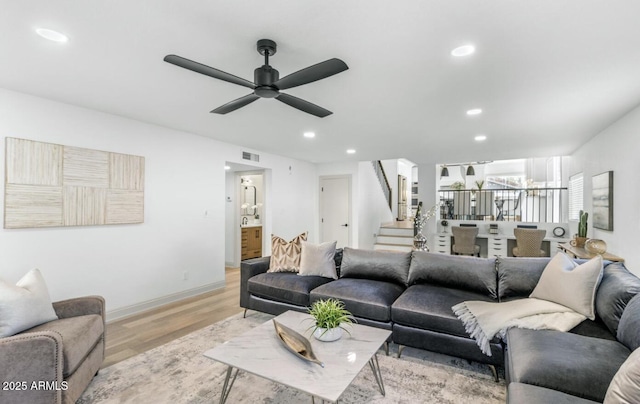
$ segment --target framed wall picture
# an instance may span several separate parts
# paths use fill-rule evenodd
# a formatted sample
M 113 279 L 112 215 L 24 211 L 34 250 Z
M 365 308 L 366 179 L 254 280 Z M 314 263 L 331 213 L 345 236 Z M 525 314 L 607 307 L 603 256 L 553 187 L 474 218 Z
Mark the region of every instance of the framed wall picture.
M 608 171 L 601 174 L 596 175 L 592 177 L 592 198 L 593 220 L 593 227 L 604 230 L 613 231 L 613 171 Z

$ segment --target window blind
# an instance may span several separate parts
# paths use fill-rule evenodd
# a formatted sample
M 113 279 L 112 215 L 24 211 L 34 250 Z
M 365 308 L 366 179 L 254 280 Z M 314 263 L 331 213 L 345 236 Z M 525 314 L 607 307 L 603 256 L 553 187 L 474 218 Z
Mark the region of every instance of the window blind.
M 583 173 L 579 173 L 570 177 L 569 182 L 569 187 L 568 191 L 569 195 L 569 220 L 575 221 L 579 220 L 579 211 L 583 209 Z

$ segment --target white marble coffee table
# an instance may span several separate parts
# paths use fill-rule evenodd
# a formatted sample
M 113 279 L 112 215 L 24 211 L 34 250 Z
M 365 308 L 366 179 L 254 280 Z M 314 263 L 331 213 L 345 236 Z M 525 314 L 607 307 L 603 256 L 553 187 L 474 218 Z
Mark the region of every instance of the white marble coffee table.
M 392 331 L 356 324 L 349 328 L 351 335 L 345 333 L 340 340 L 333 342 L 321 342 L 312 337 L 307 329 L 312 323 L 309 315 L 292 311 L 289 311 L 275 318 L 278 322 L 302 334 L 308 338 L 317 357 L 324 363 L 324 367 L 299 358 L 285 348 L 278 338 L 271 320 L 204 353 L 205 356 L 228 365 L 227 372 L 221 395 L 220 403 L 225 403 L 239 370 L 285 385 L 309 394 L 314 398 L 336 402 L 367 363 L 370 365 L 381 393 L 385 394 L 384 387 L 376 353 L 385 342 Z

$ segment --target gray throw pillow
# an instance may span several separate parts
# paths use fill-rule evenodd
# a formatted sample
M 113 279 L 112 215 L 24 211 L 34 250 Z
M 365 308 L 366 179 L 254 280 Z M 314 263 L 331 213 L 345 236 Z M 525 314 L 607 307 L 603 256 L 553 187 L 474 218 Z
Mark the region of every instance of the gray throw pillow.
M 584 263 L 579 265 L 563 253 L 557 253 L 548 263 L 530 297 L 546 300 L 568 307 L 592 320 L 595 320 L 595 299 L 597 288 L 602 277 L 603 267 L 602 257 L 598 256 Z
M 43 277 L 38 269 L 34 269 L 30 271 L 14 285 L 0 279 L 0 338 L 11 336 L 25 330 L 44 323 L 58 319 L 52 305 L 48 290 Z
M 302 240 L 301 245 L 301 251 L 300 270 L 297 275 L 306 276 L 318 276 L 336 279 L 338 278 L 334 259 L 337 241 L 323 243 L 321 244 L 313 244 Z
M 635 404 L 640 403 L 640 349 L 636 349 L 627 359 L 622 365 L 614 376 L 609 386 L 604 400 L 604 404 Z
M 530 295 L 535 288 L 546 266 L 551 258 L 545 257 L 501 257 L 497 259 L 498 285 L 499 299 L 502 300 L 506 298 L 517 297 L 526 297 Z
M 633 299 L 631 299 L 624 310 L 619 323 L 616 338 L 631 350 L 636 350 L 640 345 L 640 295 L 636 295 Z
M 361 278 L 396 283 L 406 286 L 409 272 L 409 267 L 411 260 L 411 253 L 391 251 L 356 249 L 345 247 L 343 251 L 343 255 L 340 278 Z
M 411 262 L 409 273 L 409 285 L 425 283 L 452 288 L 472 291 L 484 294 L 497 300 L 496 262 L 495 258 L 482 258 L 463 256 L 456 256 L 418 251 L 414 251 Z
M 603 277 L 597 292 L 596 299 L 596 311 L 612 334 L 616 335 L 621 316 L 630 300 L 635 296 L 640 293 L 640 279 L 626 269 L 624 264 L 616 262 L 605 266 L 603 273 Z

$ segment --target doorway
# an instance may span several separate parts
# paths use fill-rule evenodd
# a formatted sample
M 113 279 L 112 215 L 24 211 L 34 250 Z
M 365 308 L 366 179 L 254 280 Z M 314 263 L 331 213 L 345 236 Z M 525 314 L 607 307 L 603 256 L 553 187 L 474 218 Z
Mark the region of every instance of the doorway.
M 337 248 L 341 248 L 351 245 L 351 180 L 350 176 L 333 176 L 329 177 L 320 177 L 320 234 L 321 242 L 337 241 Z
M 269 175 L 264 168 L 257 167 L 239 163 L 226 162 L 225 168 L 226 172 L 225 181 L 226 185 L 225 244 L 225 266 L 230 267 L 239 267 L 242 259 L 262 256 L 268 251 L 264 248 L 268 240 L 262 234 L 268 234 L 269 222 L 268 194 L 267 189 Z

